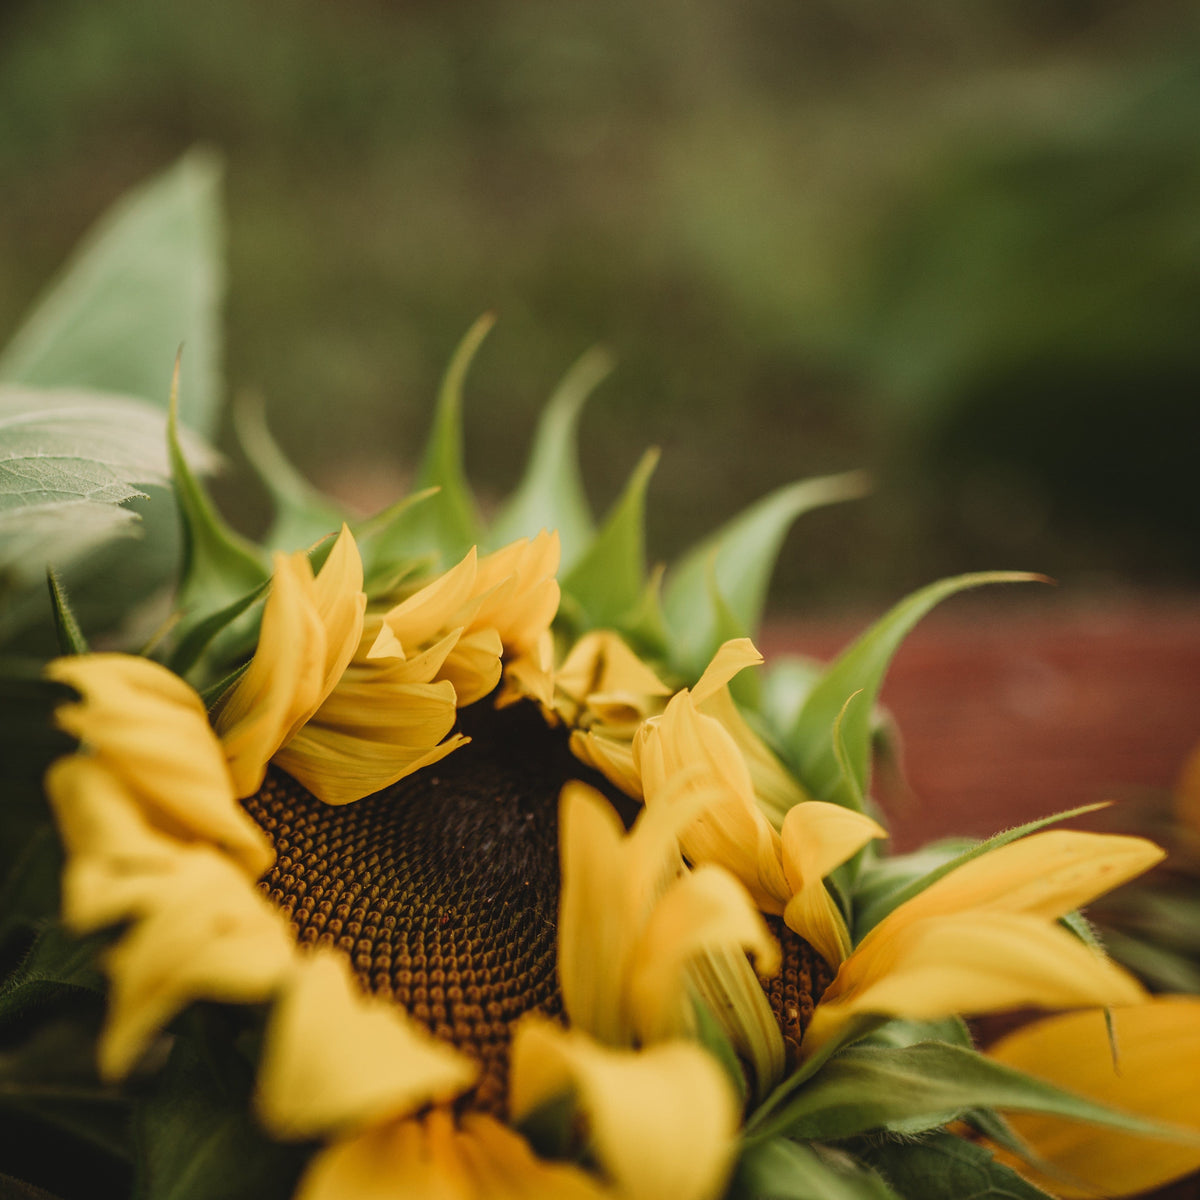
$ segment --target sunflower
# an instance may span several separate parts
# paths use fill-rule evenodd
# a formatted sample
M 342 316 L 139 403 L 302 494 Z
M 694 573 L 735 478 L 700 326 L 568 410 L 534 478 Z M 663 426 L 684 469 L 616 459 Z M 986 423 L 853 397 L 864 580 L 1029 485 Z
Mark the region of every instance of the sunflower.
M 1195 1030 L 1194 1005 L 1167 1012 L 1103 952 L 1076 910 L 1162 858 L 1148 840 L 1051 828 L 1057 817 L 976 845 L 888 859 L 869 791 L 875 700 L 890 651 L 925 610 L 963 587 L 1024 576 L 969 576 L 910 596 L 825 668 L 786 662 L 767 672 L 751 638 L 781 530 L 804 508 L 854 491 L 844 478 L 784 491 L 701 546 L 664 581 L 641 564 L 644 464 L 599 531 L 587 521 L 551 531 L 574 451 L 565 434 L 579 396 L 554 401 L 518 496 L 487 529 L 475 514 L 446 430 L 456 428 L 457 385 L 444 390 L 420 497 L 354 529 L 315 525 L 328 511 L 290 513 L 313 543 L 241 560 L 236 579 L 219 574 L 234 555 L 193 554 L 184 571 L 181 621 L 157 658 L 75 649 L 45 665 L 57 727 L 71 742 L 45 770 L 44 789 L 62 843 L 61 922 L 102 967 L 107 1004 L 95 1051 L 106 1094 L 132 1095 L 145 1145 L 141 1180 L 207 1179 L 208 1194 L 294 1194 L 304 1200 L 352 1197 L 563 1197 L 958 1196 L 963 1168 L 1016 1196 L 1044 1195 L 1020 1176 L 1039 1160 L 1004 1114 L 1031 1113 L 1111 1125 L 1129 1137 L 1113 1153 L 1131 1157 L 1148 1137 L 1183 1148 L 1170 1171 L 1191 1170 L 1196 1136 L 1169 1113 L 1106 1093 L 1070 1072 L 1040 1079 L 1035 1060 L 975 1049 L 961 1017 L 1033 1009 L 1133 1012 L 1140 1027 Z M 173 441 L 176 484 L 191 546 L 234 545 Z M 218 1142 L 228 1153 L 197 1157 L 199 1095 Z M 59 626 L 77 629 L 60 594 Z M 917 1144 L 880 1135 L 923 1133 Z

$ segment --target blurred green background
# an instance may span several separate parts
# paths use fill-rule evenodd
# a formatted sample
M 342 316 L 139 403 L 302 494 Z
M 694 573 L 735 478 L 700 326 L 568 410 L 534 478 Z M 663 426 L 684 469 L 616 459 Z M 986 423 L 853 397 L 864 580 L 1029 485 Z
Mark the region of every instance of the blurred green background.
M 651 492 L 650 551 L 664 559 L 771 487 L 808 474 L 866 466 L 877 480 L 874 497 L 802 518 L 777 575 L 776 603 L 813 612 L 849 602 L 874 606 L 938 575 L 989 566 L 1044 570 L 1072 588 L 1185 587 L 1200 581 L 1200 405 L 1200 8 L 1183 2 L 860 0 L 615 0 L 587 5 L 538 0 L 388 4 L 363 0 L 210 0 L 202 5 L 56 0 L 9 0 L 0 10 L 0 342 L 86 229 L 119 194 L 202 142 L 224 156 L 228 213 L 227 390 L 263 394 L 277 438 L 317 483 L 371 508 L 395 497 L 418 456 L 438 378 L 458 337 L 485 308 L 500 318 L 468 381 L 467 461 L 485 504 L 515 483 L 538 410 L 559 376 L 590 344 L 605 344 L 619 363 L 583 416 L 583 464 L 594 504 L 603 510 L 648 442 L 665 450 Z M 251 532 L 265 525 L 264 497 L 238 473 L 218 493 L 232 520 Z

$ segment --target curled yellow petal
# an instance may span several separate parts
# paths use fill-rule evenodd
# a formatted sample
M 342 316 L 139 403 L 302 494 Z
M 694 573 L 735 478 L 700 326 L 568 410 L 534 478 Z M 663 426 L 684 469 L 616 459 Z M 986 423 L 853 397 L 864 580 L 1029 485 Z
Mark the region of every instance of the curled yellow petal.
M 575 1093 L 595 1157 L 627 1200 L 708 1200 L 721 1194 L 731 1166 L 739 1117 L 737 1100 L 720 1067 L 703 1049 L 691 1042 L 665 1042 L 641 1051 L 614 1050 L 596 1043 L 578 1030 L 564 1030 L 541 1018 L 525 1018 L 518 1027 L 513 1042 L 510 1105 L 517 1121 L 542 1103 L 571 1090 Z
M 992 1046 L 987 1054 L 1003 1063 L 1117 1109 L 1200 1133 L 1200 998 L 1192 996 L 1158 996 L 1138 1005 L 1111 1009 L 1118 1057 L 1114 1065 L 1104 1014 L 1094 1010 L 1055 1015 L 1023 1027 Z M 1200 1149 L 1195 1145 L 1145 1138 L 1101 1126 L 1044 1114 L 1014 1113 L 1007 1116 L 1015 1131 L 1056 1174 L 1047 1179 L 1001 1149 L 997 1154 L 1012 1167 L 1066 1200 L 1132 1196 L 1164 1185 L 1200 1169 Z
M 277 1138 L 300 1139 L 349 1129 L 417 1111 L 429 1103 L 448 1100 L 472 1085 L 476 1075 L 476 1066 L 449 1046 L 436 1041 L 395 1005 L 361 994 L 351 977 L 347 962 L 335 953 L 317 952 L 299 959 L 270 1015 L 259 1075 L 256 1107 L 263 1123 Z
M 970 1015 L 1029 1007 L 1061 1008 L 1138 1003 L 1145 991 L 1131 976 L 1058 925 L 1035 916 L 991 911 L 973 911 L 925 918 L 895 926 L 886 937 L 864 942 L 846 959 L 817 1006 L 803 1042 L 804 1053 L 812 1052 L 858 1014 L 879 1014 L 923 1020 L 958 1014 Z
M 246 671 L 223 699 L 215 720 L 239 796 L 249 796 L 261 786 L 268 761 L 297 734 L 330 693 L 357 650 L 363 627 L 365 605 L 361 561 L 349 530 L 345 526 L 316 579 L 304 552 L 275 556 L 271 590 L 264 607 L 258 645 Z
M 116 1080 L 128 1073 L 155 1034 L 190 1002 L 200 999 L 244 1003 L 266 1000 L 282 980 L 295 950 L 282 917 L 226 858 L 208 849 L 192 848 L 182 855 L 178 868 L 158 881 L 157 893 L 141 918 L 105 958 L 105 968 L 110 980 L 109 1011 L 98 1049 L 102 1077 Z
M 60 726 L 83 742 L 88 757 L 103 765 L 133 796 L 154 828 L 181 841 L 199 841 L 219 846 L 255 879 L 269 867 L 274 856 L 269 840 L 237 804 L 222 749 L 213 734 L 199 696 L 170 670 L 148 660 L 124 654 L 93 654 L 53 660 L 46 668 L 47 675 L 76 689 L 82 700 L 60 705 L 55 715 Z M 59 819 L 71 820 L 70 802 L 63 800 Z

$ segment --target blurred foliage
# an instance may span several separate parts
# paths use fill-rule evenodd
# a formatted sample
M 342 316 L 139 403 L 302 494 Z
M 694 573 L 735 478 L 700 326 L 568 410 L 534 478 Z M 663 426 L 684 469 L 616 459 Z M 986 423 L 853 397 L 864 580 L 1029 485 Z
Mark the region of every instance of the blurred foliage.
M 591 342 L 605 343 L 619 365 L 583 414 L 583 468 L 598 512 L 613 499 L 647 440 L 664 447 L 650 506 L 651 553 L 664 558 L 762 494 L 802 476 L 866 465 L 877 478 L 877 498 L 805 516 L 785 551 L 777 596 L 792 603 L 872 602 L 952 570 L 1019 565 L 1070 581 L 1192 583 L 1200 573 L 1200 511 L 1186 471 L 1196 438 L 1200 299 L 1199 14 L 1179 0 L 887 5 L 877 0 L 758 0 L 561 5 L 544 0 L 485 4 L 216 0 L 202 6 L 12 0 L 0 6 L 0 342 L 6 338 L 86 227 L 122 192 L 200 141 L 225 155 L 230 237 L 227 383 L 261 392 L 279 442 L 320 484 L 370 508 L 393 498 L 417 464 L 441 370 L 466 327 L 486 308 L 501 318 L 466 386 L 467 461 L 486 501 L 514 484 L 540 407 L 561 374 Z M 227 489 L 221 501 L 246 529 L 266 522 L 261 494 Z

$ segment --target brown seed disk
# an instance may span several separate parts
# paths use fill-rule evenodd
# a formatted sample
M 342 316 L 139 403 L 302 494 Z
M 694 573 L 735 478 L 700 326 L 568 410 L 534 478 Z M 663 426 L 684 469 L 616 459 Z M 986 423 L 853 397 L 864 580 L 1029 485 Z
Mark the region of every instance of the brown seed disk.
M 563 730 L 550 730 L 531 704 L 496 711 L 487 699 L 460 713 L 461 726 L 473 741 L 439 762 L 359 802 L 338 806 L 324 804 L 286 774 L 272 767 L 260 791 L 243 804 L 274 842 L 279 858 L 259 885 L 291 921 L 298 942 L 343 949 L 364 989 L 389 997 L 480 1064 L 482 1073 L 471 1106 L 503 1114 L 511 1026 L 524 1012 L 560 1013 L 562 1004 L 556 972 L 556 928 L 559 886 L 558 795 L 565 780 L 582 777 L 605 792 L 628 820 L 631 805 L 570 755 Z
M 817 953 L 808 942 L 792 931 L 778 917 L 766 916 L 767 923 L 780 942 L 782 964 L 780 972 L 770 980 L 763 981 L 763 986 L 782 1032 L 787 1056 L 787 1069 L 792 1071 L 798 1063 L 800 1043 L 811 1019 L 815 1004 L 833 979 L 833 973 L 822 956 Z

